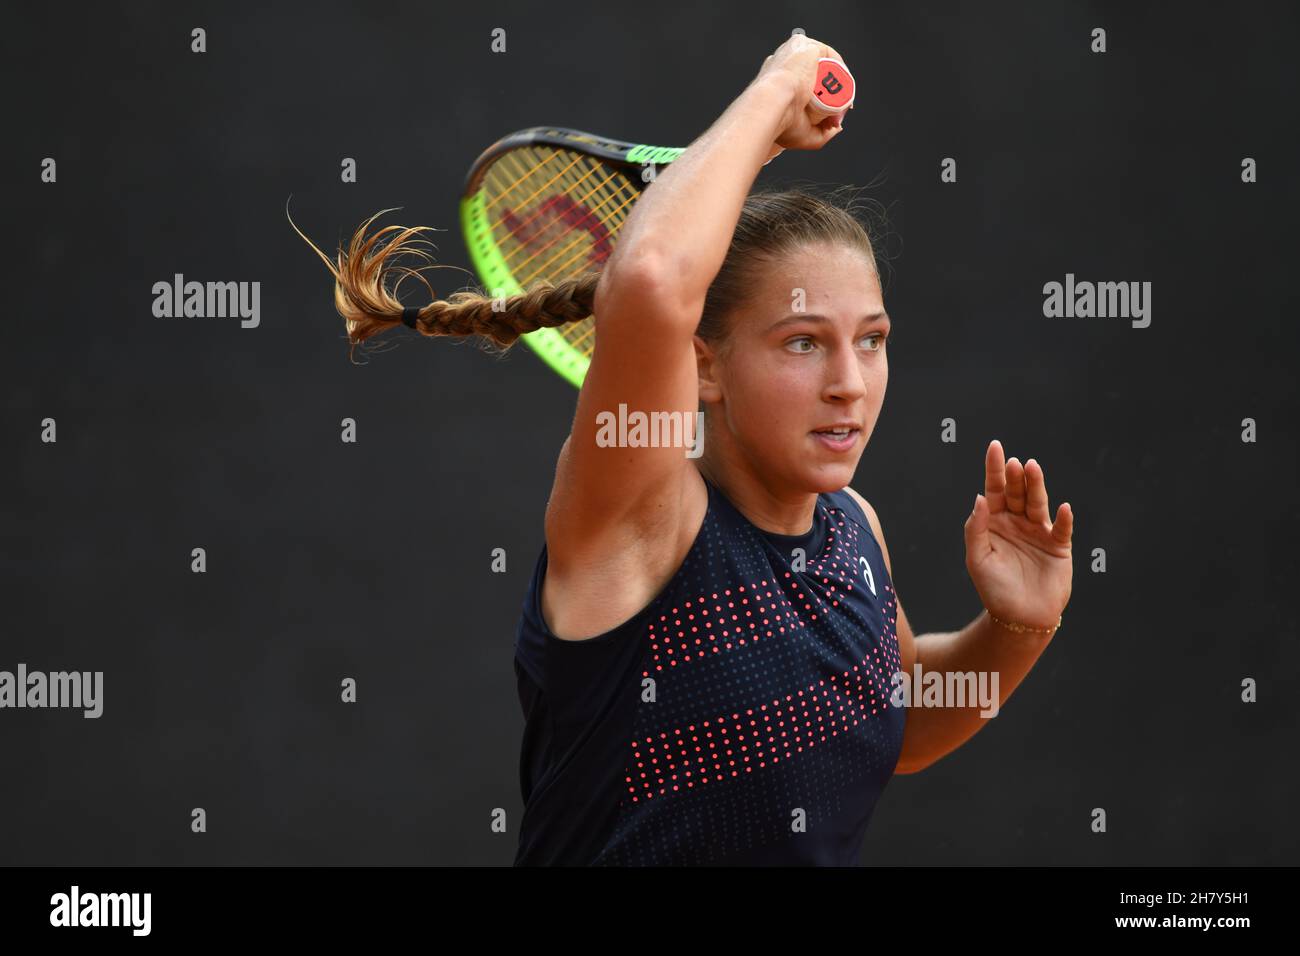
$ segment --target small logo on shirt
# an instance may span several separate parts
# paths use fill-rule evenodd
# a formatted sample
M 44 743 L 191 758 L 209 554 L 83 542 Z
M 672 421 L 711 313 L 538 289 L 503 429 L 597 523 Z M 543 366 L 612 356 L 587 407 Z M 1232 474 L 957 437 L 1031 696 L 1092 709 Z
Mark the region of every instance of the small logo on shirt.
M 869 562 L 865 557 L 860 557 L 859 560 L 862 565 L 864 577 L 874 597 L 877 594 Z

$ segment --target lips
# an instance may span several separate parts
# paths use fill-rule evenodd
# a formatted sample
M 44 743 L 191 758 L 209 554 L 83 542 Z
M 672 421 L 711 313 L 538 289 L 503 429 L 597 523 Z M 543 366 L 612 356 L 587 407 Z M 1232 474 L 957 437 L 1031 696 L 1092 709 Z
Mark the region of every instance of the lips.
M 823 447 L 834 453 L 846 454 L 856 448 L 858 435 L 861 429 L 857 426 L 838 426 L 816 430 L 811 433 L 821 443 Z

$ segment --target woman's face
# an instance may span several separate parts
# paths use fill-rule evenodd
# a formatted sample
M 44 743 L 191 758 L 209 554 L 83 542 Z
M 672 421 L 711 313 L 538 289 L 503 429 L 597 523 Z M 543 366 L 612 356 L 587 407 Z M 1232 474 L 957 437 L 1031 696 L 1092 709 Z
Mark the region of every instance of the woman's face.
M 752 470 L 774 494 L 837 491 L 850 482 L 881 410 L 889 376 L 885 340 L 890 330 L 878 278 L 867 256 L 851 247 L 818 243 L 758 270 L 759 278 L 746 305 L 731 316 L 730 343 L 719 354 L 697 338 L 701 362 L 700 398 L 707 404 L 710 429 L 706 436 L 706 457 Z M 818 435 L 817 431 L 847 422 L 856 428 L 843 443 Z

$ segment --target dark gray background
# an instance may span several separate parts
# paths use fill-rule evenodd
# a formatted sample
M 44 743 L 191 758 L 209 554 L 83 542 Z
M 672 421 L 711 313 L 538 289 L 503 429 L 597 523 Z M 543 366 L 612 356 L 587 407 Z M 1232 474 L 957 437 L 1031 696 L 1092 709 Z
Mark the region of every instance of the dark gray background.
M 1296 17 L 1282 5 L 971 4 L 958 14 L 906 3 L 546 4 L 353 3 L 272 7 L 131 3 L 74 13 L 50 3 L 9 13 L 3 37 L 6 340 L 3 350 L 3 669 L 105 671 L 105 713 L 96 721 L 69 710 L 0 710 L 0 864 L 509 864 L 522 809 L 517 774 L 521 719 L 511 664 L 515 620 L 542 538 L 542 514 L 577 393 L 523 346 L 501 361 L 463 344 L 392 334 L 397 348 L 352 366 L 326 268 L 289 227 L 284 210 L 327 252 L 379 208 L 404 207 L 379 222 L 440 227 L 438 262 L 469 268 L 455 205 L 463 176 L 480 149 L 513 129 L 551 123 L 638 142 L 685 146 L 712 122 L 795 26 L 838 47 L 860 83 L 846 130 L 825 152 L 784 154 L 759 180 L 865 184 L 890 213 L 891 389 L 854 484 L 880 511 L 904 604 L 917 633 L 962 628 L 980 608 L 964 566 L 963 532 L 989 439 L 1044 464 L 1053 507 L 1068 499 L 1076 512 L 1074 594 L 1058 636 L 994 724 L 926 772 L 894 779 L 878 806 L 863 851 L 867 863 L 1236 864 L 1297 863 L 1295 538 Z M 1153 321 L 1042 318 L 1042 285 L 1070 272 L 1081 280 L 1153 282 Z M 151 285 L 178 272 L 198 281 L 261 281 L 261 321 L 153 318 Z M 472 281 L 463 271 L 429 273 L 443 297 Z M 358 678 L 358 704 L 338 702 L 343 676 Z M 360 443 L 339 442 L 341 418 L 358 419 Z M 1109 53 L 1089 53 L 1092 27 L 1108 29 Z M 189 53 L 191 27 L 207 28 L 208 53 Z M 511 833 L 489 832 L 492 808 L 508 810 Z M 339 182 L 342 157 L 358 159 L 359 183 Z M 1243 677 L 1259 680 L 1259 703 L 1238 701 Z M 1091 808 L 1108 810 L 1109 833 L 1089 832 Z M 1240 183 L 1243 156 L 1257 158 L 1260 182 Z M 945 156 L 959 160 L 958 184 L 938 181 Z M 940 443 L 940 421 L 957 418 L 959 443 Z M 38 181 L 45 156 L 58 159 L 58 184 Z M 194 546 L 208 549 L 208 574 L 189 571 Z M 190 833 L 191 808 L 207 809 L 208 833 Z M 1258 444 L 1239 441 L 1242 418 L 1258 420 Z M 58 419 L 58 444 L 40 443 L 44 417 Z M 490 53 L 490 31 L 507 29 L 508 53 Z M 488 570 L 495 547 L 508 550 L 508 574 Z M 1090 573 L 1092 549 L 1106 549 L 1108 573 Z

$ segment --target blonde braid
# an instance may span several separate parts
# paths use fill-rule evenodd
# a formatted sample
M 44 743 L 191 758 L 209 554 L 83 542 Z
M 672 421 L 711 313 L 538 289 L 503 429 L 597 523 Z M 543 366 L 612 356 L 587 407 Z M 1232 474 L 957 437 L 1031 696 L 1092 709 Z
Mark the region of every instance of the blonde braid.
M 353 349 L 378 333 L 403 323 L 409 315 L 397 295 L 402 280 L 410 276 L 419 278 L 435 301 L 418 309 L 412 327 L 427 336 L 480 337 L 507 350 L 520 336 L 544 327 L 556 327 L 584 319 L 592 315 L 595 292 L 601 273 L 592 272 L 555 282 L 543 281 L 530 290 L 506 298 L 500 312 L 493 309 L 494 298 L 476 291 L 459 291 L 440 301 L 422 273 L 430 268 L 456 268 L 447 266 L 429 266 L 413 269 L 394 263 L 396 258 L 407 253 L 428 260 L 432 257 L 416 246 L 428 241 L 410 238 L 432 227 L 385 226 L 368 237 L 365 231 L 386 208 L 363 222 L 349 241 L 346 253 L 340 244 L 335 264 L 289 220 L 292 226 L 326 264 L 335 279 L 335 306 L 345 324 Z M 390 273 L 401 274 L 390 292 L 386 279 Z M 379 242 L 394 230 L 397 234 L 381 247 Z
M 530 290 L 505 299 L 503 310 L 493 310 L 494 298 L 471 291 L 462 291 L 420 309 L 415 326 L 422 334 L 434 336 L 481 336 L 507 348 L 522 335 L 544 327 L 557 327 L 590 317 L 599 273 L 589 273 L 555 283 L 545 282 Z M 395 318 L 400 322 L 400 312 Z

